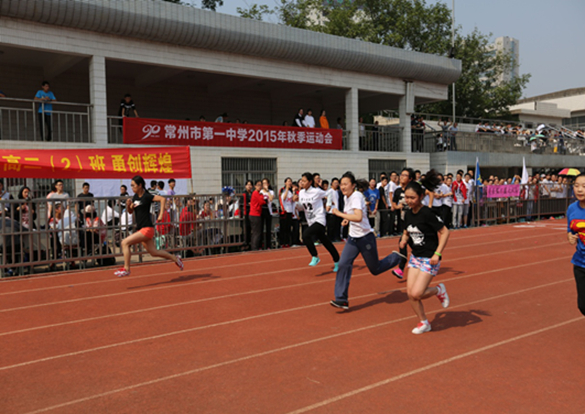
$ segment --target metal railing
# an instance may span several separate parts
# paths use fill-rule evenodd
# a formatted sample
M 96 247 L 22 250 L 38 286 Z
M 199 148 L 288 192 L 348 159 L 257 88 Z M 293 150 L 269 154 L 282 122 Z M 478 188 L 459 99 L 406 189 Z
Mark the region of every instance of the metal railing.
M 14 200 L 0 200 L 0 271 L 2 276 L 19 275 L 50 271 L 60 265 L 65 270 L 78 267 L 115 265 L 118 258 L 123 256 L 121 241 L 135 231 L 135 218 L 124 209 L 128 197 L 109 197 L 89 198 L 61 198 Z M 240 248 L 245 242 L 245 226 L 237 211 L 239 201 L 222 195 L 181 196 L 167 197 L 163 220 L 155 224 L 155 242 L 158 249 L 179 253 L 184 257 L 222 253 Z M 141 244 L 130 247 L 134 261 L 142 261 L 149 256 Z M 152 210 L 153 218 L 158 217 L 159 210 Z M 154 208 L 160 203 L 153 203 Z
M 493 198 L 488 198 L 484 196 L 484 192 L 481 186 L 476 189 L 476 200 L 478 200 L 473 207 L 473 221 L 476 226 L 489 225 L 504 224 L 537 220 L 553 217 L 565 216 L 568 207 L 575 199 L 572 194 L 572 190 L 569 185 L 565 187 L 561 197 L 553 196 L 545 196 L 541 195 L 542 185 L 537 186 L 531 185 L 523 185 L 520 197 Z
M 390 126 L 368 125 L 362 124 L 365 128 L 364 130 L 360 130 L 359 145 L 359 150 L 362 151 L 387 152 L 401 152 L 401 136 L 402 128 L 394 126 Z
M 458 132 L 454 134 L 447 132 L 427 132 L 423 134 L 413 134 L 413 152 L 435 152 L 452 151 L 475 152 L 514 153 L 526 154 L 530 153 L 543 154 L 581 154 L 584 149 L 580 141 L 566 139 L 562 141 L 551 137 L 547 140 L 535 138 L 534 146 L 530 138 L 522 135 L 504 134 Z
M 123 126 L 122 128 L 123 117 L 119 116 L 107 116 L 108 126 L 108 144 L 123 144 Z
M 8 98 L 0 98 L 0 139 L 15 141 L 46 141 L 76 143 L 88 143 L 93 142 L 91 134 L 91 104 L 54 101 L 49 103 L 54 106 L 52 111 L 44 112 L 44 106 L 38 101 L 26 99 Z

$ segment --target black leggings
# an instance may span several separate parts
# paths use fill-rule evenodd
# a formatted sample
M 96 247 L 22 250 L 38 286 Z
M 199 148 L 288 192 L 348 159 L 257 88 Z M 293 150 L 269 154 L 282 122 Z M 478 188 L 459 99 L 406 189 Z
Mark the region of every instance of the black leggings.
M 293 224 L 292 213 L 286 213 L 286 212 L 280 215 L 280 242 L 281 246 L 288 245 L 290 246 L 292 243 L 292 226 Z
M 574 266 L 574 274 L 576 282 L 577 288 L 578 307 L 581 313 L 585 316 L 585 268 L 577 266 Z
M 268 209 L 263 208 L 261 212 L 262 227 L 264 228 L 264 232 L 265 240 L 264 249 L 270 249 L 272 246 L 272 217 L 270 214 Z
M 314 223 L 303 232 L 303 241 L 310 253 L 314 257 L 318 257 L 318 253 L 316 248 L 314 244 L 314 238 L 317 238 L 330 253 L 335 263 L 339 262 L 340 256 L 335 247 L 326 235 L 325 232 L 325 227 L 319 223 Z

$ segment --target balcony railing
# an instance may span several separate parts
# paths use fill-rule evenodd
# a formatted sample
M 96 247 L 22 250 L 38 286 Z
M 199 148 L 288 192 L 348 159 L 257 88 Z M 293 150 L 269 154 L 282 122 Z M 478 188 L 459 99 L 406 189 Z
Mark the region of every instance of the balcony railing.
M 402 128 L 394 126 L 362 125 L 366 128 L 360 130 L 359 145 L 359 150 L 362 151 L 387 152 L 400 152 L 401 150 Z
M 44 117 L 44 112 L 39 113 L 39 102 L 34 100 L 11 98 L 0 98 L 0 139 L 14 141 L 47 141 L 73 143 L 88 143 L 93 142 L 91 134 L 91 104 L 62 102 L 58 101 L 52 102 L 53 108 L 48 117 Z
M 533 138 L 520 135 L 483 133 L 457 132 L 455 136 L 450 133 L 428 132 L 423 134 L 417 133 L 412 133 L 412 152 L 429 152 L 427 153 L 450 151 L 477 152 L 510 153 L 527 154 L 531 153 L 540 154 L 566 154 L 579 155 L 584 152 L 584 143 L 578 140 L 570 139 L 559 140 L 553 138 L 547 139 Z

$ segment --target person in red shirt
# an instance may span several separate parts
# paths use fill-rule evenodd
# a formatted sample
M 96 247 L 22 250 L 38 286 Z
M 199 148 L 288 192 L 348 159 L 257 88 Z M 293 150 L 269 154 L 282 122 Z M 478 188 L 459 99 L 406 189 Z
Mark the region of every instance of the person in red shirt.
M 259 250 L 261 246 L 262 230 L 262 220 L 261 216 L 262 212 L 262 206 L 267 204 L 266 197 L 261 194 L 262 186 L 262 181 L 258 180 L 255 184 L 255 190 L 253 191 L 250 203 L 250 214 L 249 212 L 251 227 L 251 250 Z

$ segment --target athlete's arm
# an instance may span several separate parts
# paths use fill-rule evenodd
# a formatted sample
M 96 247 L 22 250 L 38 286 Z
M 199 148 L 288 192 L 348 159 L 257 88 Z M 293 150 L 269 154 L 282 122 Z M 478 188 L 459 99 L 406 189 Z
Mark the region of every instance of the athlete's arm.
M 449 237 L 449 231 L 446 226 L 444 226 L 438 231 L 439 237 L 439 242 L 438 246 L 436 250 L 436 253 L 442 254 L 442 252 L 446 245 Z M 436 254 L 434 254 L 431 259 L 431 264 L 434 265 L 438 264 L 439 262 L 440 257 Z
M 361 221 L 363 217 L 363 213 L 361 209 L 354 209 L 352 214 L 347 214 L 343 213 L 336 209 L 332 209 L 332 214 L 333 214 L 345 220 L 347 220 L 351 222 L 361 222 Z
M 577 234 L 573 234 L 572 232 L 569 232 L 567 235 L 569 243 L 572 245 L 576 245 L 578 241 L 579 237 Z
M 404 230 L 403 234 L 401 237 L 400 243 L 399 245 L 401 249 L 405 248 L 409 238 L 409 235 L 407 231 L 408 230 Z

